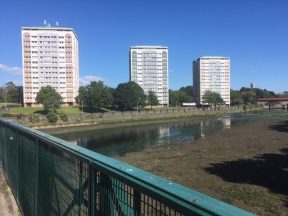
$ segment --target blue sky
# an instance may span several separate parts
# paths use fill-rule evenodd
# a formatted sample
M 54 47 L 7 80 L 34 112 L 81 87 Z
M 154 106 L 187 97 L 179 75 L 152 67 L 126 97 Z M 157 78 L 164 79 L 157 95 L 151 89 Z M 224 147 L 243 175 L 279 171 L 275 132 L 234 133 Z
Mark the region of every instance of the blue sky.
M 171 89 L 177 89 L 183 86 L 192 85 L 192 61 L 201 56 L 210 55 L 227 56 L 231 58 L 231 89 L 238 89 L 253 82 L 258 87 L 280 92 L 288 90 L 288 0 L 282 0 L 176 0 L 67 0 L 31 1 L 2 0 L 0 10 L 0 86 L 11 80 L 20 85 L 22 79 L 21 70 L 22 65 L 21 56 L 21 39 L 20 32 L 22 26 L 43 26 L 44 18 L 54 26 L 57 20 L 61 26 L 74 28 L 79 38 L 80 77 L 84 83 L 92 79 L 103 79 L 108 86 L 116 87 L 119 83 L 129 81 L 129 63 L 128 52 L 130 46 L 139 45 L 163 45 L 169 47 L 169 84 Z

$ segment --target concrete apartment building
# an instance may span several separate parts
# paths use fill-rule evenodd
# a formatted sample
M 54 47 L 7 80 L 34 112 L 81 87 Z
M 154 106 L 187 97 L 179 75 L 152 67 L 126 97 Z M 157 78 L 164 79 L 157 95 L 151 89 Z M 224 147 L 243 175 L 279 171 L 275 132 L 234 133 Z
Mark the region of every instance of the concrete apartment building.
M 212 56 L 205 56 L 199 58 L 193 62 L 193 95 L 196 101 L 196 105 L 203 105 L 203 95 L 207 90 L 219 93 L 227 106 L 230 106 L 230 57 Z
M 50 27 L 50 25 L 43 27 L 22 27 L 21 33 L 22 37 L 22 53 L 23 75 L 23 90 L 24 106 L 37 106 L 35 99 L 39 90 L 44 86 L 50 85 L 52 87 L 62 96 L 62 101 L 64 105 L 73 105 L 76 103 L 75 98 L 78 94 L 79 86 L 79 72 L 78 49 L 78 40 L 75 31 L 71 28 Z
M 158 98 L 160 104 L 164 106 L 169 106 L 169 98 L 168 75 L 168 47 L 160 46 L 131 46 L 130 49 L 130 80 L 135 82 L 141 86 L 147 95 L 149 90 L 155 92 Z

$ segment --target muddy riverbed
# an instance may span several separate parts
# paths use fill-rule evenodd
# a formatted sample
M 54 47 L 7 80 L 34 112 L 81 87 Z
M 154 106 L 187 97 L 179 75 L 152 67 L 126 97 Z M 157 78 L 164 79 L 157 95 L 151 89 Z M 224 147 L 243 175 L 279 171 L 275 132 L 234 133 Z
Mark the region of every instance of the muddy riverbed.
M 195 190 L 199 191 L 239 207 L 258 214 L 259 215 L 288 215 L 288 122 L 286 118 L 282 120 L 260 120 L 233 128 L 229 130 L 221 130 L 203 137 L 195 141 L 193 145 L 188 143 L 177 149 L 164 146 L 147 150 L 140 152 L 133 152 L 125 154 L 120 160 L 166 178 L 177 182 Z

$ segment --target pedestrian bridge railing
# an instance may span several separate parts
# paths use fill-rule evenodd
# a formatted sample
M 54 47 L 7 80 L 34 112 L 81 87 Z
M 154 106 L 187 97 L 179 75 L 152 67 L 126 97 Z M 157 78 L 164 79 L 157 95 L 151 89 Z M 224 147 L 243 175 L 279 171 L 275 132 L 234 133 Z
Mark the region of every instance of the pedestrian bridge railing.
M 224 215 L 242 216 L 254 215 L 250 213 L 175 183 L 121 162 L 107 157 L 50 135 L 18 124 L 11 121 L 0 118 L 0 158 L 6 178 L 17 202 L 24 216 L 59 215 L 70 215 L 135 216 L 150 215 L 161 216 Z

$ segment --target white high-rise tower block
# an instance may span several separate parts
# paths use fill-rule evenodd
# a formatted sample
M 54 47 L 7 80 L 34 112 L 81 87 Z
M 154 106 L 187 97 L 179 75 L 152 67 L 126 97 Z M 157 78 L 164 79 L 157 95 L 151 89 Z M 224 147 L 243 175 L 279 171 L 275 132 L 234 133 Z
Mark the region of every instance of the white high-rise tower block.
M 35 99 L 40 88 L 48 85 L 54 88 L 63 98 L 62 102 L 67 105 L 73 105 L 76 103 L 75 98 L 78 94 L 79 86 L 79 72 L 78 49 L 78 40 L 75 31 L 71 28 L 50 27 L 49 25 L 45 25 L 45 27 L 22 27 L 21 36 L 22 34 L 22 53 L 23 75 L 23 88 L 24 106 L 35 106 L 36 102 Z
M 167 106 L 169 105 L 169 97 L 168 74 L 168 47 L 158 46 L 132 46 L 130 49 L 130 81 L 134 81 L 141 86 L 146 94 L 148 94 L 148 91 L 153 91 L 157 96 L 160 104 Z

